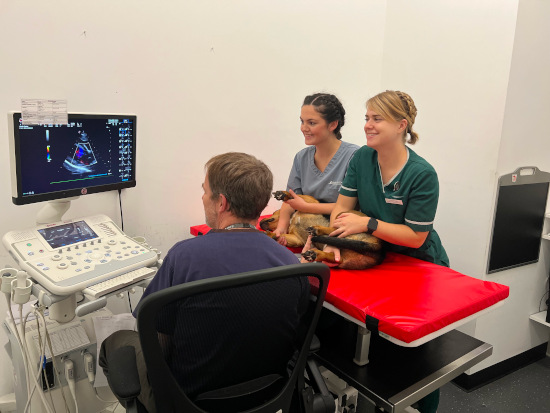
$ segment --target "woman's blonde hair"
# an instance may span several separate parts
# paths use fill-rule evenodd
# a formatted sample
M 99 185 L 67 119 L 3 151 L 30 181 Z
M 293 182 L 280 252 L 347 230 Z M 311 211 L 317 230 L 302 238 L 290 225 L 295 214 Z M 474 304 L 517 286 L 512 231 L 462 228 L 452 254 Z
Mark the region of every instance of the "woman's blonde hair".
M 412 130 L 413 125 L 417 114 L 417 109 L 412 98 L 406 93 L 399 91 L 393 91 L 387 90 L 371 98 L 367 101 L 366 106 L 379 114 L 385 119 L 399 122 L 404 119 L 407 120 L 407 127 L 404 138 L 405 142 L 411 144 L 415 144 L 419 138 L 418 134 Z M 410 136 L 408 140 L 406 140 L 406 136 L 407 132 Z

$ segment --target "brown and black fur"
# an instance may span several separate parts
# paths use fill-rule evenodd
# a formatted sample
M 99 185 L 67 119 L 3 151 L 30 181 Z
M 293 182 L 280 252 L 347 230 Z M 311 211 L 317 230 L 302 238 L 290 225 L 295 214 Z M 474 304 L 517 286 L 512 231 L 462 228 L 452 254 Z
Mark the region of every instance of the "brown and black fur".
M 381 263 L 385 257 L 384 242 L 373 235 L 365 233 L 352 234 L 342 238 L 329 236 L 336 228 L 332 227 L 318 226 L 313 226 L 308 228 L 308 233 L 312 234 L 312 242 L 319 244 L 325 244 L 336 247 L 340 249 L 340 259 L 338 268 L 347 269 L 366 269 L 372 267 Z M 308 262 L 319 261 L 323 261 L 335 263 L 334 253 L 322 251 L 316 247 L 301 254 Z M 347 211 L 361 216 L 366 216 L 357 210 Z
M 296 211 L 291 218 L 288 234 L 283 234 L 287 240 L 287 246 L 294 247 L 301 247 L 305 245 L 308 235 L 313 235 L 312 240 L 316 247 L 302 253 L 305 259 L 310 262 L 317 261 L 335 262 L 333 253 L 322 251 L 321 245 L 326 244 L 339 248 L 341 255 L 338 268 L 347 269 L 364 269 L 372 267 L 381 263 L 385 256 L 383 241 L 376 237 L 365 233 L 353 234 L 343 238 L 329 236 L 336 228 L 330 228 L 328 218 L 320 214 L 305 213 Z M 260 222 L 260 227 L 265 230 L 268 235 L 275 239 L 275 235 L 271 232 L 277 227 L 279 211 L 275 211 L 272 217 L 264 219 Z M 276 199 L 284 201 L 291 198 L 290 194 L 285 191 L 278 191 L 273 193 Z M 305 195 L 298 195 L 308 202 L 318 202 L 315 198 Z M 347 211 L 362 216 L 365 216 L 360 211 Z
M 281 234 L 286 238 L 288 247 L 303 247 L 305 244 L 309 235 L 306 228 L 316 226 L 328 226 L 330 221 L 325 215 L 296 211 L 291 217 L 287 234 Z M 279 215 L 279 210 L 276 210 L 270 218 L 265 218 L 260 221 L 260 227 L 265 231 L 268 236 L 275 239 L 276 237 L 272 231 L 277 228 Z M 277 191 L 272 193 L 276 200 L 285 201 L 293 197 L 286 191 Z M 309 203 L 320 203 L 315 198 L 307 195 L 297 195 Z

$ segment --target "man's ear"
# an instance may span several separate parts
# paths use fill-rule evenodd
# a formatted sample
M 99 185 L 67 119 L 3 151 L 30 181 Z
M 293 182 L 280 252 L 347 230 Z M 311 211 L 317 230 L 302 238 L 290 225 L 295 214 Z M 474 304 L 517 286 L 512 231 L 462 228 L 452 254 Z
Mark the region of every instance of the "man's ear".
M 224 212 L 228 210 L 229 208 L 229 202 L 225 196 L 226 195 L 221 194 L 219 195 L 218 204 L 218 211 L 220 212 Z

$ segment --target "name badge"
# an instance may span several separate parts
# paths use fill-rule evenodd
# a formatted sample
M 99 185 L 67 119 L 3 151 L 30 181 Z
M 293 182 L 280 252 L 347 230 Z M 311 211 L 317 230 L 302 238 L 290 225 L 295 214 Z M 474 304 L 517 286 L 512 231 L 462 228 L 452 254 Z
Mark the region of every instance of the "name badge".
M 403 201 L 399 199 L 397 199 L 385 198 L 386 203 L 391 204 L 399 205 L 403 205 Z

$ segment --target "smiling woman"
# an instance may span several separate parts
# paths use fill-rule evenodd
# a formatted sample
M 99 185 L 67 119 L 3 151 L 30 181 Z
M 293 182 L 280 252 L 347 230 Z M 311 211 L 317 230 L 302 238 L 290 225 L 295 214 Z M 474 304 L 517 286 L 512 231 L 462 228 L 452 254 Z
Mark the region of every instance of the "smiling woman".
M 301 125 L 300 129 L 304 136 L 307 147 L 296 154 L 287 184 L 287 190 L 295 197 L 284 202 L 280 210 L 279 223 L 274 232 L 279 243 L 286 245 L 286 239 L 284 235 L 288 230 L 291 215 L 296 211 L 329 215 L 334 207 L 342 181 L 345 175 L 350 159 L 359 147 L 341 140 L 342 136 L 340 130 L 345 122 L 345 110 L 336 96 L 324 93 L 316 93 L 305 98 L 301 109 L 300 119 Z M 310 195 L 320 201 L 319 203 L 307 203 L 295 194 L 302 195 Z
M 432 166 L 408 147 L 406 143 L 412 144 L 418 140 L 418 136 L 412 129 L 417 110 L 413 100 L 407 93 L 396 91 L 386 91 L 375 96 L 367 102 L 366 124 L 364 128 L 368 146 L 362 147 L 353 158 L 342 186 L 336 206 L 332 212 L 331 223 L 338 228 L 333 234 L 341 237 L 360 232 L 369 232 L 388 242 L 390 250 L 442 265 L 449 265 L 447 255 L 433 226 L 439 195 L 439 185 L 437 175 Z M 351 214 L 343 214 L 336 218 L 339 213 L 354 209 L 358 202 L 365 217 L 361 217 Z
M 386 241 L 389 250 L 445 266 L 449 266 L 449 260 L 438 235 L 433 227 L 439 196 L 439 186 L 437 174 L 431 165 L 406 145 L 415 143 L 419 137 L 412 129 L 417 113 L 415 103 L 407 93 L 396 91 L 386 91 L 375 96 L 367 101 L 366 122 L 364 128 L 368 145 L 359 149 L 351 161 L 338 198 L 331 215 L 331 226 L 338 228 L 329 235 L 341 237 L 366 232 Z M 439 399 L 439 390 L 419 401 L 418 410 L 422 413 L 436 413 Z M 323 250 L 334 253 L 336 261 L 340 260 L 340 250 L 329 246 Z M 343 212 L 355 209 L 358 203 L 365 216 Z

